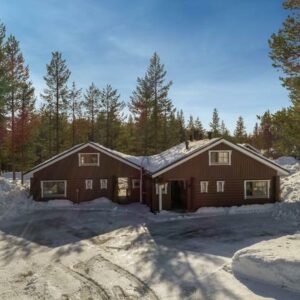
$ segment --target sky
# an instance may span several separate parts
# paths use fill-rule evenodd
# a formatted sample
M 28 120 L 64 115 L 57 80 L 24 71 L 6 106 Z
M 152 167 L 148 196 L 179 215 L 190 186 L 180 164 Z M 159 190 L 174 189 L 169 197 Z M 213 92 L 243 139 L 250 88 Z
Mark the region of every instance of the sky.
M 19 41 L 26 62 L 29 66 L 38 101 L 40 104 L 39 95 L 45 87 L 43 77 L 46 72 L 46 64 L 51 60 L 51 51 L 61 51 L 72 74 L 69 82 L 75 81 L 78 87 L 85 89 L 93 82 L 100 88 L 110 84 L 120 92 L 122 101 L 128 102 L 132 93 L 136 86 L 136 78 L 144 75 L 151 56 L 156 50 L 167 72 L 167 80 L 173 80 L 169 95 L 176 107 L 183 110 L 186 117 L 190 115 L 197 117 L 208 127 L 214 107 L 218 109 L 220 117 L 232 132 L 238 117 L 243 116 L 248 131 L 252 131 L 258 116 L 268 109 L 273 112 L 289 105 L 288 93 L 281 85 L 279 78 L 280 74 L 273 67 L 269 54 L 268 40 L 272 33 L 277 32 L 286 16 L 281 0 L 142 0 L 85 0 L 44 1 L 38 0 L 0 0 L 0 20 L 6 25 L 8 34 L 14 34 Z

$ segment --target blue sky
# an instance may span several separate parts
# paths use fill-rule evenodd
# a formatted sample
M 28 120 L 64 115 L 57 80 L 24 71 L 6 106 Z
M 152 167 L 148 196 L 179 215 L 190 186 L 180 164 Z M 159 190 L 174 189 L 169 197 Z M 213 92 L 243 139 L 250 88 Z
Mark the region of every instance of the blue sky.
M 278 79 L 279 73 L 272 67 L 272 63 L 268 56 L 268 39 L 272 33 L 277 31 L 286 15 L 281 5 L 282 0 L 171 0 L 136 0 L 118 1 L 82 0 L 47 1 L 33 0 L 1 0 L 0 17 L 5 24 L 8 32 L 14 34 L 19 41 L 26 61 L 30 67 L 32 80 L 36 88 L 38 97 L 44 86 L 43 77 L 46 71 L 46 65 L 51 57 L 51 51 L 61 51 L 72 73 L 71 80 L 84 89 L 93 81 L 100 89 L 109 83 L 118 89 L 124 101 L 128 101 L 130 96 L 136 85 L 136 77 L 144 75 L 151 55 L 157 51 L 166 67 L 168 80 L 174 80 L 169 94 L 176 107 L 183 110 L 186 115 L 199 116 L 206 128 L 209 124 L 213 109 L 218 108 L 220 117 L 232 131 L 239 114 L 244 117 L 247 130 L 251 131 L 256 120 L 256 116 L 269 109 L 273 111 L 289 105 L 288 95 Z

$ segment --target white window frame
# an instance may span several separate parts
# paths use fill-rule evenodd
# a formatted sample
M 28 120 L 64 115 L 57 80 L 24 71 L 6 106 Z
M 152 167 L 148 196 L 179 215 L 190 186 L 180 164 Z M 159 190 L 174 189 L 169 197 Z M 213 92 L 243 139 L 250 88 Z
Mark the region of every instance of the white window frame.
M 200 181 L 200 192 L 203 193 L 208 193 L 208 191 L 209 181 Z
M 168 191 L 168 183 L 161 184 L 157 183 L 156 184 L 156 195 L 159 195 L 159 186 L 163 186 L 162 189 L 162 194 L 163 194 L 167 195 Z
M 269 199 L 270 197 L 270 180 L 267 180 L 263 179 L 261 180 L 244 180 L 244 199 Z M 247 182 L 267 182 L 267 196 L 247 196 Z
M 86 179 L 85 182 L 85 189 L 88 190 L 93 190 L 93 179 Z
M 99 166 L 100 164 L 100 153 L 92 152 L 88 153 L 78 153 L 79 167 L 86 166 Z M 82 165 L 81 160 L 81 156 L 84 155 L 97 155 L 97 163 L 83 163 Z
M 209 153 L 209 166 L 214 166 L 227 165 L 231 165 L 231 160 L 232 150 L 210 150 Z M 227 163 L 216 163 L 211 161 L 212 155 L 210 155 L 214 152 L 218 152 L 216 153 L 225 152 L 229 153 L 229 162 Z
M 100 189 L 108 189 L 108 179 L 100 179 Z
M 44 181 L 40 181 L 41 187 L 41 198 L 49 198 L 49 197 L 44 197 L 44 190 L 43 183 L 46 182 L 64 182 L 64 194 L 58 195 L 54 195 L 53 198 L 60 197 L 66 197 L 67 195 L 67 181 L 65 180 L 42 180 Z M 51 198 L 53 197 L 50 197 L 50 199 Z
M 216 184 L 217 193 L 223 193 L 225 189 L 225 181 L 217 181 Z M 221 189 L 219 189 L 219 184 L 221 184 Z
M 132 189 L 139 189 L 140 187 L 140 179 L 132 179 Z

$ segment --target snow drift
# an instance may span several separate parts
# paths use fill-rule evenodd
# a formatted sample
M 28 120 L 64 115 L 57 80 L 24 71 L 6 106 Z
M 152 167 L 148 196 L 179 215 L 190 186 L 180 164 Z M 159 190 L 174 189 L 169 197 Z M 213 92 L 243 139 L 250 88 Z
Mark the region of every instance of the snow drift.
M 232 262 L 232 268 L 235 274 L 254 279 L 254 280 L 282 287 L 298 292 L 300 292 L 300 257 L 299 253 L 300 245 L 300 234 L 290 235 L 267 241 L 264 241 L 243 249 L 235 253 Z

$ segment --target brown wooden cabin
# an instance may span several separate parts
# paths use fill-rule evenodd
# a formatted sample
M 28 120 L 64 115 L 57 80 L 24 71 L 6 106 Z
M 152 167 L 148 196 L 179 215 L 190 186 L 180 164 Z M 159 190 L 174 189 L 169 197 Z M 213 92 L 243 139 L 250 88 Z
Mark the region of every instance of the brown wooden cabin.
M 35 200 L 68 199 L 77 203 L 94 199 L 100 197 L 106 197 L 118 203 L 140 202 L 148 205 L 152 211 L 168 210 L 193 211 L 201 207 L 210 206 L 228 206 L 250 204 L 259 204 L 280 201 L 280 175 L 287 175 L 288 171 L 263 156 L 250 146 L 234 144 L 223 139 L 204 140 L 192 143 L 190 148 L 186 149 L 181 145 L 181 155 L 172 157 L 172 148 L 160 154 L 142 159 L 132 156 L 122 154 L 95 143 L 89 143 L 76 146 L 35 167 L 28 172 L 31 176 L 31 192 Z

